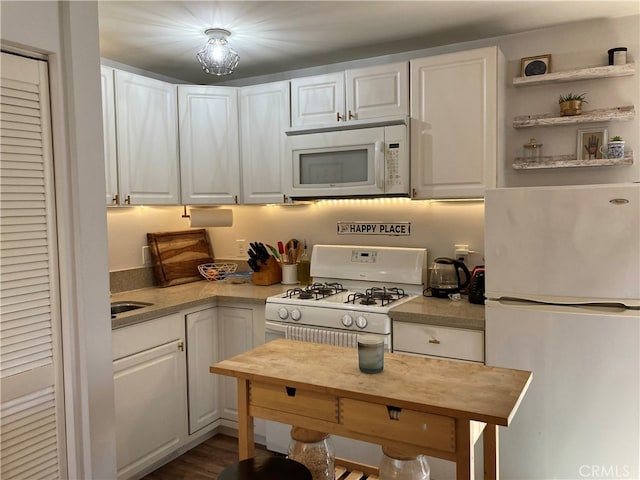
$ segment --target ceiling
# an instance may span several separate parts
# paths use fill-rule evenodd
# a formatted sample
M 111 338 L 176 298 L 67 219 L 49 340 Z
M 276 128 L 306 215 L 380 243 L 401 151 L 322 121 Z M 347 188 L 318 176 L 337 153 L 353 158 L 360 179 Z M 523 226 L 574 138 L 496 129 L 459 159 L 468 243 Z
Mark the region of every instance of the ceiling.
M 449 1 L 441 0 L 419 1 L 242 1 L 107 1 L 99 0 L 100 47 L 103 58 L 190 83 L 207 84 L 310 67 L 503 35 L 576 21 L 640 14 L 639 0 L 563 1 L 557 0 Z M 232 32 L 229 42 L 240 56 L 240 62 L 234 74 L 225 78 L 204 74 L 194 56 L 207 40 L 203 30 L 214 27 L 226 28 Z

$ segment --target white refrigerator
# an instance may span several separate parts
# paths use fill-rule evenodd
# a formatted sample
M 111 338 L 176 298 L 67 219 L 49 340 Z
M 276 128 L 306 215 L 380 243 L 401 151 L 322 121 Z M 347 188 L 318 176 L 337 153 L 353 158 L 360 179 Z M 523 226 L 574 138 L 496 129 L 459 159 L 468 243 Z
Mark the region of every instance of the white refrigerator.
M 500 472 L 503 479 L 527 480 L 617 478 L 640 479 L 640 183 L 559 187 L 502 188 L 488 191 L 485 197 L 486 332 L 486 365 L 529 370 L 533 372 L 532 382 L 510 426 L 500 429 Z

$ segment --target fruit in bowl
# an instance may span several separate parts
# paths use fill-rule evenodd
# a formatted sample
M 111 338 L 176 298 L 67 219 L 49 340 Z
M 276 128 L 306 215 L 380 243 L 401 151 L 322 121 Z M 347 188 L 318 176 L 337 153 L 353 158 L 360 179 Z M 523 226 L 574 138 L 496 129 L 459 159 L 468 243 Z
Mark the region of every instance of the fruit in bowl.
M 214 263 L 209 264 L 204 264 L 198 265 L 198 269 L 200 273 L 206 280 L 211 281 L 215 281 L 222 280 L 230 273 L 234 272 L 237 268 L 237 264 L 227 263 L 222 264 Z
M 206 275 L 207 279 L 216 280 L 218 277 L 218 270 L 214 268 L 211 268 L 206 271 Z

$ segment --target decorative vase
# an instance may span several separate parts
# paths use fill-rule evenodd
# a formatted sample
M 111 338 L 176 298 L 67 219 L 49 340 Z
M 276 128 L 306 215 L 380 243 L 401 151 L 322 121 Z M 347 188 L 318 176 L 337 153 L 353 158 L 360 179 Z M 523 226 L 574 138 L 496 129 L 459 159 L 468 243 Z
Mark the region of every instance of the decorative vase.
M 614 159 L 620 159 L 624 157 L 624 146 L 625 142 L 624 141 L 609 141 L 605 150 L 604 146 L 600 148 L 601 153 L 607 158 Z
M 569 116 L 580 115 L 582 111 L 581 109 L 583 101 L 581 100 L 570 100 L 560 103 L 560 110 L 561 116 Z

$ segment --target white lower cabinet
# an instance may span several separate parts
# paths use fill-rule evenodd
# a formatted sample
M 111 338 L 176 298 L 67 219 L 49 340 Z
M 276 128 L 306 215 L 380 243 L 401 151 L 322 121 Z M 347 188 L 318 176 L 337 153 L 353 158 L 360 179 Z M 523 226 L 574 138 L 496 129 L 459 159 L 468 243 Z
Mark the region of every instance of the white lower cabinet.
M 132 477 L 177 449 L 187 437 L 186 374 L 184 343 L 184 323 L 180 314 L 174 314 L 113 331 L 114 361 L 114 390 L 115 400 L 117 473 L 119 479 Z
M 198 312 L 186 314 L 187 357 L 188 379 L 189 429 L 190 435 L 206 427 L 220 418 L 219 400 L 220 392 L 220 379 L 218 375 L 214 375 L 209 372 L 209 367 L 218 361 L 219 356 L 218 339 L 218 310 L 215 306 Z
M 414 323 L 393 321 L 393 351 L 397 353 L 405 353 L 433 357 L 445 358 L 449 360 L 459 360 L 480 363 L 484 363 L 484 335 L 483 331 L 458 328 L 454 328 Z
M 218 307 L 219 349 L 221 361 L 249 350 L 253 347 L 253 312 L 251 308 Z M 221 385 L 221 400 L 220 404 L 222 419 L 233 422 L 231 426 L 237 426 L 237 382 L 235 377 L 220 377 Z
M 220 426 L 237 430 L 237 386 L 235 378 L 211 374 L 208 368 L 214 363 L 247 351 L 264 342 L 264 305 L 236 304 L 195 308 L 113 330 L 113 359 L 115 399 L 118 479 L 138 478 L 205 439 Z M 264 435 L 264 422 L 257 418 L 254 428 L 258 442 Z

